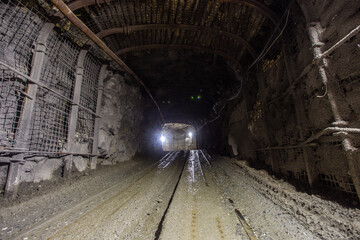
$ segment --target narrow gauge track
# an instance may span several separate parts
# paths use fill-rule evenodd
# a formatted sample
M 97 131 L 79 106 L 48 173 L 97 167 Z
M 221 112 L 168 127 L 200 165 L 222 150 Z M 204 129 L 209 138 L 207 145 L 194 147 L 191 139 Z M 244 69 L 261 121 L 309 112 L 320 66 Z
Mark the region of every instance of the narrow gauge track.
M 94 217 L 98 221 L 105 221 L 108 216 L 116 213 L 116 211 L 120 211 L 120 209 L 134 199 L 141 191 L 140 189 L 137 189 L 137 185 L 141 185 L 140 182 L 144 182 L 144 179 L 152 178 L 150 176 L 154 176 L 155 174 L 160 174 L 174 162 L 182 159 L 182 155 L 181 152 L 169 152 L 165 156 L 140 172 L 130 177 L 123 182 L 116 183 L 116 184 L 83 201 L 61 213 L 54 216 L 23 232 L 16 236 L 12 237 L 11 239 L 65 239 L 65 237 L 60 235 L 90 216 Z M 117 203 L 120 204 L 113 208 L 107 208 L 107 210 L 112 210 L 107 212 L 106 211 L 99 211 L 99 209 L 102 209 L 107 206 L 108 204 L 117 199 L 119 200 Z M 68 237 L 72 239 L 77 239 L 69 235 Z M 80 234 L 82 231 L 81 229 L 78 229 Z M 134 188 L 140 191 L 133 191 Z
M 260 193 L 257 185 L 230 162 L 217 157 L 212 161 L 206 151 L 197 150 L 185 151 L 170 152 L 158 161 L 128 175 L 124 175 L 121 181 L 105 189 L 58 214 L 47 219 L 22 231 L 14 237 L 3 239 L 109 239 L 180 240 L 187 239 L 191 240 L 232 239 L 266 239 L 270 237 L 274 239 L 318 239 L 278 206 L 267 199 Z

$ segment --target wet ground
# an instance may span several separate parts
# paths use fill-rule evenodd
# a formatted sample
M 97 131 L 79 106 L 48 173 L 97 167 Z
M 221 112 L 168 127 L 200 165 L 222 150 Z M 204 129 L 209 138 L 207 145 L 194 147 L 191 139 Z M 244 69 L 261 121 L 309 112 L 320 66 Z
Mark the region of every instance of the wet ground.
M 356 209 L 349 209 L 315 196 L 297 192 L 291 185 L 272 178 L 267 173 L 250 168 L 243 162 L 218 156 L 211 158 L 207 153 L 200 150 L 170 152 L 158 161 L 134 161 L 115 166 L 94 176 L 88 176 L 70 185 L 63 186 L 54 191 L 13 206 L 0 208 L 0 239 L 169 239 L 319 239 L 360 239 L 360 211 Z

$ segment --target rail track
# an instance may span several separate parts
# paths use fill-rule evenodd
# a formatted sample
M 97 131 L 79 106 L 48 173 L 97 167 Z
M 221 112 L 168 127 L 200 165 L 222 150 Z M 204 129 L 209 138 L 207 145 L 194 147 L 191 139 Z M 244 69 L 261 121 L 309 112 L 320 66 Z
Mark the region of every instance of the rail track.
M 57 214 L 47 216 L 46 220 L 34 224 L 9 238 L 3 237 L 3 239 L 147 239 L 151 240 L 216 239 L 248 239 L 253 240 L 270 238 L 275 239 L 317 239 L 312 234 L 281 208 L 264 197 L 262 192 L 257 189 L 257 184 L 245 174 L 238 173 L 238 167 L 234 168 L 234 164 L 223 161 L 217 157 L 213 159 L 204 151 L 198 150 L 169 152 L 158 161 L 148 166 L 112 185 Z

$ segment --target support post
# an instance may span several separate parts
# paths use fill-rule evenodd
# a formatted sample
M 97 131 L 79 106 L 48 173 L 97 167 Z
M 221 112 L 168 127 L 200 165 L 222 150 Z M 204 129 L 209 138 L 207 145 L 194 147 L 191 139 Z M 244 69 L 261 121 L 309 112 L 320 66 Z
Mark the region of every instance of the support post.
M 79 106 L 77 104 L 81 103 L 80 102 L 81 89 L 83 77 L 83 69 L 85 57 L 87 53 L 87 50 L 81 50 L 78 59 L 75 76 L 75 84 L 73 96 L 73 101 L 75 105 L 72 105 L 70 116 L 68 131 L 67 144 L 67 150 L 70 152 L 75 152 L 74 145 L 74 138 L 76 131 L 76 127 L 78 119 Z M 73 155 L 68 155 L 70 156 L 65 157 L 65 166 L 64 177 L 66 178 L 70 178 L 71 176 L 72 167 L 73 163 Z
M 38 87 L 36 84 L 30 83 L 27 86 L 26 93 L 28 97 L 24 98 L 24 100 L 20 119 L 18 131 L 15 137 L 15 148 L 29 148 L 30 143 L 31 129 L 32 118 L 33 118 L 35 104 Z M 36 81 L 40 81 L 41 73 L 43 68 L 44 62 L 46 55 L 46 47 L 47 39 L 51 32 L 55 24 L 50 23 L 46 23 L 41 30 L 35 45 L 35 51 L 32 59 L 30 77 Z M 21 167 L 19 162 L 11 162 L 9 168 L 5 188 L 5 197 L 14 199 L 16 197 L 18 189 L 20 182 L 20 169 Z M 18 160 L 24 160 L 24 153 L 12 156 L 12 158 Z
M 101 111 L 102 98 L 103 94 L 103 82 L 107 75 L 107 65 L 103 65 L 101 68 L 99 76 L 98 85 L 98 93 L 96 109 L 96 115 L 99 116 Z M 92 154 L 97 155 L 98 153 L 98 149 L 99 131 L 101 118 L 96 117 L 95 121 L 94 130 L 93 143 L 92 150 Z M 97 156 L 92 156 L 90 162 L 90 168 L 92 169 L 96 169 L 97 160 Z
M 305 125 L 307 121 L 303 99 L 294 91 L 294 88 L 290 88 L 290 93 L 293 99 L 297 124 L 299 131 L 300 141 L 305 141 Z M 315 186 L 318 179 L 318 174 L 315 167 L 314 158 L 308 148 L 303 148 L 303 154 L 305 169 L 307 176 L 308 181 L 311 188 Z M 293 83 L 293 76 L 295 76 L 295 71 L 293 67 L 296 65 L 292 61 L 287 54 L 287 50 L 284 46 L 282 50 L 283 53 L 285 66 L 288 80 L 290 87 Z
M 319 75 L 320 75 L 322 82 L 326 87 L 327 91 L 327 97 L 331 107 L 333 117 L 335 121 L 332 125 L 339 126 L 346 126 L 347 122 L 343 118 L 341 110 L 340 112 L 339 104 L 337 100 L 343 98 L 338 92 L 333 82 L 329 81 L 327 71 L 329 65 L 329 61 L 326 57 L 322 58 L 322 52 L 321 48 L 324 44 L 320 41 L 321 35 L 324 30 L 321 26 L 320 22 L 313 22 L 308 24 L 308 32 L 312 46 L 314 58 L 318 66 Z M 359 199 L 360 199 L 360 167 L 359 163 L 356 158 L 356 152 L 357 148 L 353 144 L 351 138 L 345 132 L 339 135 L 342 137 L 342 146 L 345 152 L 347 159 L 349 167 L 349 172 L 351 176 Z M 342 104 L 341 108 L 346 108 L 346 104 Z

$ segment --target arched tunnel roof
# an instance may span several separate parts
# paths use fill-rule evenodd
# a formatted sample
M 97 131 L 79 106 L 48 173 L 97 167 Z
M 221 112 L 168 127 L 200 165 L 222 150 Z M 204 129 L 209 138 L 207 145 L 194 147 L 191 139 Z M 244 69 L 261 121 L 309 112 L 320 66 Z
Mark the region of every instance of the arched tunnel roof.
M 76 0 L 66 2 L 71 10 L 129 66 L 145 82 L 165 113 L 166 120 L 170 121 L 179 120 L 180 114 L 183 118 L 202 119 L 208 117 L 212 107 L 215 103 L 223 98 L 225 94 L 237 87 L 239 83 L 235 81 L 234 71 L 242 71 L 254 61 L 268 39 L 289 1 L 255 0 L 217 0 L 213 1 L 197 0 L 157 0 L 150 1 L 142 0 L 131 1 L 121 0 Z M 60 11 L 52 14 L 61 19 L 62 26 L 66 26 L 67 20 Z M 82 44 L 91 44 L 91 42 L 79 35 L 75 41 Z

